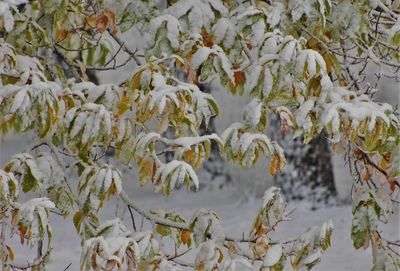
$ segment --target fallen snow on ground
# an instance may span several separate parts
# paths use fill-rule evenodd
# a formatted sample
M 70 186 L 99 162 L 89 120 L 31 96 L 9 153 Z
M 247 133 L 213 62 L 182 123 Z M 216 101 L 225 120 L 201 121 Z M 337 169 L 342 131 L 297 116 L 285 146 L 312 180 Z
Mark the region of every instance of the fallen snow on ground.
M 189 219 L 194 211 L 200 207 L 209 208 L 215 211 L 221 216 L 224 227 L 228 233 L 242 236 L 243 232 L 247 233 L 261 204 L 261 199 L 246 200 L 238 191 L 233 188 L 217 191 L 202 191 L 195 193 L 188 193 L 184 191 L 178 191 L 168 198 L 152 193 L 150 187 L 140 188 L 130 183 L 128 193 L 145 208 L 150 209 L 155 208 L 172 209 L 184 215 Z M 296 204 L 296 206 L 289 205 L 288 209 L 297 208 L 292 215 L 293 220 L 280 224 L 273 236 L 287 238 L 305 231 L 308 227 L 319 224 L 332 217 L 335 227 L 332 239 L 332 245 L 323 256 L 321 263 L 313 270 L 338 271 L 343 271 L 347 270 L 356 271 L 370 270 L 372 260 L 369 249 L 357 251 L 353 249 L 350 237 L 351 215 L 351 207 L 348 205 L 333 207 L 312 211 L 304 204 Z M 72 262 L 68 270 L 79 270 L 80 252 L 80 241 L 75 232 L 71 219 L 65 219 L 52 215 L 54 236 L 52 254 L 47 270 L 63 270 Z M 397 212 L 391 224 L 386 226 L 385 236 L 399 236 L 398 227 L 399 218 Z M 103 217 L 110 219 L 115 215 L 115 207 L 117 202 L 112 202 L 104 212 Z M 126 212 L 124 218 L 125 224 L 130 227 L 131 223 L 129 216 Z M 17 248 L 16 254 L 22 259 L 23 254 L 19 253 Z M 140 224 L 140 218 L 136 217 L 136 224 Z

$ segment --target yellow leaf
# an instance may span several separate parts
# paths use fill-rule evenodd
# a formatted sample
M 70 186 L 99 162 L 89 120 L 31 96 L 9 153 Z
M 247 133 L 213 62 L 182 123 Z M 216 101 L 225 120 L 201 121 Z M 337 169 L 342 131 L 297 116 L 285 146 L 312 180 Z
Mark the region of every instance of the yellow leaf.
M 15 257 L 14 252 L 12 248 L 10 246 L 6 245 L 6 247 L 8 251 L 8 255 L 11 261 L 13 261 Z
M 189 163 L 193 158 L 195 153 L 193 146 L 192 148 L 184 153 L 184 157 L 185 161 Z
M 276 176 L 275 175 L 278 169 L 279 159 L 280 158 L 276 155 L 274 155 L 271 161 L 269 168 L 269 172 L 272 176 Z
M 96 26 L 96 21 L 97 21 L 95 16 L 89 16 L 91 17 L 86 17 L 85 20 L 88 25 L 93 28 L 97 27 Z
M 140 183 L 141 185 L 145 185 L 149 180 L 153 178 L 153 176 L 155 173 L 154 168 L 154 164 L 155 164 L 152 160 L 148 159 L 143 159 L 139 166 L 139 177 Z
M 117 192 L 116 186 L 114 182 L 113 181 L 109 189 L 108 190 L 108 199 Z

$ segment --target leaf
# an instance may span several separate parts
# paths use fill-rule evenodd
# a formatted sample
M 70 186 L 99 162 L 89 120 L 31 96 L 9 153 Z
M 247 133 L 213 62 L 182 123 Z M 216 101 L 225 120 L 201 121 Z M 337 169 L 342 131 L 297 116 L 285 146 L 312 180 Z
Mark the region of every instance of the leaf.
M 8 255 L 11 261 L 13 261 L 15 257 L 14 251 L 13 250 L 10 246 L 6 245 L 7 251 L 8 251 Z
M 85 214 L 81 211 L 79 211 L 75 213 L 73 217 L 73 223 L 78 233 L 80 232 L 80 228 L 84 217 L 85 217 Z
M 97 20 L 96 16 L 89 16 L 91 17 L 86 17 L 85 20 L 88 25 L 93 28 L 97 27 L 96 26 Z
M 273 176 L 279 171 L 280 171 L 281 165 L 280 157 L 277 155 L 273 155 L 272 159 L 270 163 L 269 169 L 269 173 Z
M 168 227 L 163 225 L 157 224 L 156 227 L 156 232 L 163 236 L 169 236 L 171 233 L 171 229 Z
M 139 176 L 140 184 L 143 185 L 144 185 L 149 181 L 153 179 L 155 173 L 153 165 L 156 163 L 152 160 L 146 158 L 142 160 L 139 166 Z
M 235 71 L 234 73 L 234 77 L 235 87 L 244 83 L 246 79 L 245 77 L 245 73 L 242 71 Z
M 202 37 L 203 43 L 206 47 L 210 47 L 211 48 L 214 44 L 214 37 L 211 35 L 203 28 L 202 33 Z
M 65 38 L 66 40 L 66 38 L 69 33 L 70 32 L 66 29 L 65 28 L 61 29 L 60 31 L 58 31 L 55 41 L 58 43 L 64 40 Z
M 109 22 L 109 20 L 107 16 L 103 14 L 101 14 L 97 16 L 96 21 L 96 29 L 101 33 L 103 33 L 107 29 Z
M 189 230 L 182 230 L 181 233 L 181 239 L 182 243 L 186 245 L 187 244 L 188 244 L 190 239 L 191 233 Z
M 22 190 L 25 194 L 26 193 L 34 189 L 36 185 L 37 181 L 33 175 L 32 174 L 30 169 L 28 168 L 26 168 L 26 172 L 24 175 L 23 181 L 22 184 Z

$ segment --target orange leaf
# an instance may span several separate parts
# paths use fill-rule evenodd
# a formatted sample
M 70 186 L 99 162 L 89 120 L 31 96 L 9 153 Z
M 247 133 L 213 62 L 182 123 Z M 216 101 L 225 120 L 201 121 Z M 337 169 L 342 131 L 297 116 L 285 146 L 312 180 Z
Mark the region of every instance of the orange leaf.
M 108 17 L 103 14 L 101 14 L 97 16 L 96 21 L 96 29 L 101 33 L 102 33 L 107 29 L 109 22 L 109 21 Z
M 183 244 L 187 244 L 189 242 L 191 233 L 189 230 L 183 230 L 181 233 L 181 240 Z
M 390 164 L 390 155 L 387 155 L 387 157 L 384 157 L 381 159 L 380 166 L 383 170 L 387 170 L 389 168 Z
M 208 33 L 207 31 L 203 30 L 202 32 L 203 44 L 207 47 L 212 47 L 214 45 L 213 36 Z
M 274 155 L 272 159 L 269 167 L 269 171 L 272 176 L 276 176 L 274 175 L 278 172 L 276 171 L 280 171 L 280 159 L 278 155 Z
M 241 84 L 245 81 L 245 75 L 243 71 L 235 71 L 234 74 L 235 86 L 237 86 Z
M 112 33 L 115 34 L 116 32 L 116 14 L 114 10 L 110 8 L 105 8 L 103 13 L 108 19 L 109 25 L 110 25 L 112 29 Z
M 27 232 L 27 228 L 22 225 L 20 225 L 19 228 L 20 238 L 21 244 L 24 244 L 24 240 L 26 232 Z

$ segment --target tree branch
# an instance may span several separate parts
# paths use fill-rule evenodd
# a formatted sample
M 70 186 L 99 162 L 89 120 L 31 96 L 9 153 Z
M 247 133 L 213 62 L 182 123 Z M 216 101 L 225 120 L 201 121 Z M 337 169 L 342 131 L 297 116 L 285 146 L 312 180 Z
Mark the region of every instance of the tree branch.
M 136 54 L 138 50 L 136 47 L 135 51 L 130 50 L 125 44 L 122 40 L 112 33 L 112 31 L 108 30 L 107 30 L 111 37 L 122 47 L 124 51 L 130 55 L 130 59 L 131 57 L 139 67 L 141 64 L 139 59 L 138 59 Z
M 31 262 L 27 262 L 26 264 L 21 264 L 7 263 L 5 264 L 13 269 L 26 270 L 31 269 L 35 267 L 40 266 L 46 259 L 50 254 L 51 250 L 50 248 L 45 254 L 40 257 L 36 258 L 35 260 Z

